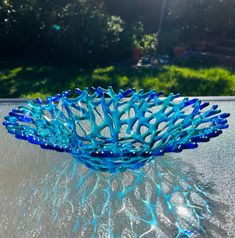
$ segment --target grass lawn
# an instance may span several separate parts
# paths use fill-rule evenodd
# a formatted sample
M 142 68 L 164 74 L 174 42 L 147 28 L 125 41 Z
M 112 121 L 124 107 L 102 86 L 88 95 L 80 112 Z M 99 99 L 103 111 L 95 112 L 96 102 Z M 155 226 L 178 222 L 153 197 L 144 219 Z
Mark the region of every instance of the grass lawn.
M 184 96 L 210 96 L 235 95 L 235 69 L 208 66 L 185 64 L 166 65 L 155 69 L 137 69 L 130 66 L 113 66 L 91 69 L 84 69 L 73 66 L 50 66 L 29 62 L 22 62 L 18 60 L 0 60 L 0 98 L 28 98 L 43 97 L 54 94 L 61 91 L 77 87 L 81 88 L 93 86 L 95 87 L 99 86 L 106 87 L 112 85 L 116 91 L 120 88 L 130 88 L 134 87 L 138 89 L 142 88 L 146 90 L 155 89 L 159 91 L 163 91 L 167 94 L 170 92 L 178 92 Z

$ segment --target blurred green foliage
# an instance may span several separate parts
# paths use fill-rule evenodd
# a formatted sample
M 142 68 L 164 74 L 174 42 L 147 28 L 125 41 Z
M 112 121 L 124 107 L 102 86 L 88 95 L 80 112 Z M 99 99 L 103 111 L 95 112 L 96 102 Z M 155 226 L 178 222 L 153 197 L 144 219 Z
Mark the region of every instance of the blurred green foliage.
M 0 2 L 0 56 L 15 57 L 38 58 L 54 62 L 75 62 L 80 65 L 88 66 L 102 64 L 111 64 L 114 62 L 130 59 L 132 50 L 138 43 L 142 46 L 144 53 L 148 54 L 149 49 L 154 48 L 152 43 L 149 48 L 150 38 L 158 32 L 161 22 L 163 23 L 159 37 L 159 50 L 163 53 L 170 53 L 173 46 L 181 44 L 193 44 L 193 42 L 201 40 L 219 38 L 231 31 L 235 30 L 235 0 L 150 0 L 146 1 L 132 0 L 97 0 L 52 0 L 48 1 L 42 0 L 4 0 Z M 166 2 L 165 9 L 162 9 L 163 1 Z
M 76 87 L 95 86 L 105 87 L 112 85 L 115 90 L 131 87 L 162 90 L 166 92 L 179 92 L 183 95 L 235 95 L 235 78 L 233 69 L 187 64 L 179 64 L 168 66 L 160 66 L 156 69 L 137 69 L 130 66 L 134 48 L 141 48 L 144 55 L 155 55 L 156 51 L 165 54 L 171 54 L 174 46 L 186 45 L 191 46 L 199 41 L 209 41 L 219 40 L 227 34 L 235 30 L 235 0 L 152 0 L 145 1 L 133 0 L 52 0 L 48 1 L 42 0 L 2 0 L 0 6 L 0 97 L 32 97 L 43 96 Z M 161 8 L 165 2 L 165 9 Z
M 139 43 L 143 53 L 143 55 L 147 55 L 156 56 L 156 52 L 158 44 L 158 37 L 157 33 L 152 33 L 154 34 L 147 34 L 143 35 L 142 39 L 140 41 L 140 43 Z
M 161 34 L 159 39 L 160 43 L 160 51 L 164 53 L 171 53 L 174 46 L 189 46 L 193 47 L 202 41 L 211 42 L 218 42 L 225 37 L 230 35 L 230 33 L 235 31 L 235 0 L 165 0 L 167 3 L 167 9 L 164 16 L 163 23 L 163 30 Z
M 78 68 L 73 66 L 69 67 L 55 66 L 49 66 L 37 64 L 32 64 L 32 62 L 26 62 L 19 64 L 17 61 L 12 63 L 8 62 L 4 67 L 0 68 L 0 97 L 44 97 L 47 95 L 52 95 L 67 89 L 72 89 L 76 87 L 82 88 L 91 86 L 98 87 L 98 86 L 107 87 L 110 85 L 116 90 L 123 88 L 130 88 L 135 87 L 137 90 L 142 88 L 146 90 L 155 89 L 159 91 L 163 91 L 167 94 L 171 92 L 178 92 L 182 95 L 193 96 L 224 95 L 235 95 L 235 73 L 233 69 L 207 66 L 202 67 L 197 65 L 183 64 L 167 65 L 154 69 L 140 69 L 129 66 L 124 66 L 118 67 L 114 66 L 102 67 L 91 69 Z
M 75 62 L 81 65 L 87 65 L 110 61 L 119 59 L 131 51 L 132 40 L 125 28 L 125 22 L 118 16 L 111 15 L 106 12 L 102 3 L 91 0 L 82 0 L 60 1 L 52 0 L 48 1 L 36 0 L 13 0 L 11 1 L 5 0 L 0 3 L 0 48 L 1 56 L 41 59 L 56 62 Z

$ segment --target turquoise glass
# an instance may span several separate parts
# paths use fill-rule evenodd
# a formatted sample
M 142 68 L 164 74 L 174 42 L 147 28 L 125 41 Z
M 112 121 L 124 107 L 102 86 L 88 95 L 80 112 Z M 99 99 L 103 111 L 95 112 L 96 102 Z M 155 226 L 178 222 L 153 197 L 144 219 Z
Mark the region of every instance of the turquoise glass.
M 135 89 L 121 90 L 116 94 L 111 87 L 104 89 L 99 87 L 81 90 L 76 88 L 74 91 L 68 91 L 58 94 L 53 97 L 47 97 L 46 103 L 39 99 L 34 102 L 30 101 L 27 106 L 21 105 L 17 109 L 13 109 L 5 118 L 4 125 L 10 134 L 14 134 L 16 138 L 26 140 L 31 143 L 40 145 L 44 149 L 49 149 L 69 153 L 77 160 L 92 169 L 105 172 L 120 172 L 128 169 L 133 170 L 143 167 L 148 162 L 158 157 L 170 152 L 180 152 L 185 149 L 192 149 L 197 148 L 199 142 L 206 142 L 222 133 L 222 130 L 228 127 L 227 118 L 230 114 L 221 112 L 217 105 L 209 106 L 209 103 L 201 102 L 199 99 L 179 98 L 179 94 L 170 94 L 166 97 L 162 97 L 162 92 L 157 92 L 154 90 L 147 92 L 141 90 L 137 92 Z M 74 96 L 70 95 L 73 93 L 77 94 Z

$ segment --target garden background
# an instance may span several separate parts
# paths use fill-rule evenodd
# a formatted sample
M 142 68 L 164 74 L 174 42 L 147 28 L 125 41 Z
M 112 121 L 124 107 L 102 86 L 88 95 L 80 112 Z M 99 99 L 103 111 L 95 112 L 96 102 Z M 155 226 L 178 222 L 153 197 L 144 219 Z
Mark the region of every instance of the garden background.
M 65 89 L 79 88 L 100 86 L 105 87 L 112 85 L 114 89 L 134 87 L 138 89 L 154 89 L 167 92 L 178 92 L 186 96 L 215 95 L 235 95 L 235 0 L 104 0 L 1 0 L 0 5 L 0 97 L 4 98 L 19 97 L 43 97 L 48 94 L 52 95 Z

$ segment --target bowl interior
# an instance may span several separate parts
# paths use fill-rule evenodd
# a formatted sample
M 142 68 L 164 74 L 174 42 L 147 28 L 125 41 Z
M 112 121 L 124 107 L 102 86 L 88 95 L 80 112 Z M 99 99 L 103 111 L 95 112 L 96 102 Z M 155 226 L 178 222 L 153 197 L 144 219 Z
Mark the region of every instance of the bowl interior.
M 6 118 L 4 123 L 9 133 L 14 134 L 17 138 L 27 140 L 31 143 L 38 144 L 45 149 L 52 149 L 57 151 L 70 153 L 76 158 L 80 157 L 86 160 L 93 161 L 98 167 L 100 163 L 106 166 L 121 166 L 128 165 L 143 164 L 154 156 L 158 156 L 168 152 L 179 152 L 185 149 L 193 149 L 197 147 L 197 142 L 206 142 L 222 133 L 222 130 L 228 127 L 226 118 L 230 115 L 226 113 L 221 113 L 216 104 L 208 108 L 209 103 L 204 103 L 197 99 L 182 98 L 178 100 L 179 95 L 171 94 L 167 97 L 159 97 L 159 93 L 153 90 L 146 93 L 142 90 L 138 92 L 134 90 L 121 91 L 116 95 L 111 88 L 104 90 L 98 87 L 93 94 L 89 94 L 88 91 L 77 90 L 78 96 L 74 98 L 69 98 L 67 92 L 63 93 L 54 97 L 48 97 L 45 104 L 39 99 L 34 102 L 29 102 L 27 106 L 19 106 L 18 110 L 13 109 Z

